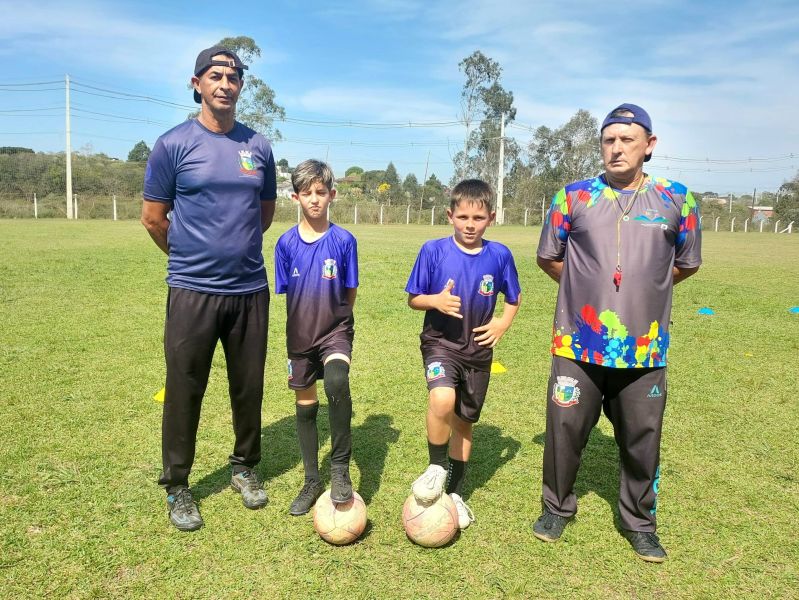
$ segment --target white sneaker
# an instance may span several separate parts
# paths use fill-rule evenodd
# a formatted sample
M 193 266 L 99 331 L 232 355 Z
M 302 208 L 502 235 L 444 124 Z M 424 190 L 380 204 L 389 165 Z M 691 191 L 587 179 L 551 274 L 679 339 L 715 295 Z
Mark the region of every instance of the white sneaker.
M 468 528 L 471 523 L 475 521 L 475 518 L 471 510 L 463 500 L 460 495 L 453 493 L 449 494 L 456 507 L 458 515 L 458 525 L 461 530 Z
M 438 465 L 430 464 L 422 475 L 413 482 L 412 487 L 412 492 L 418 502 L 427 503 L 432 502 L 439 498 L 443 492 L 447 473 L 446 469 Z

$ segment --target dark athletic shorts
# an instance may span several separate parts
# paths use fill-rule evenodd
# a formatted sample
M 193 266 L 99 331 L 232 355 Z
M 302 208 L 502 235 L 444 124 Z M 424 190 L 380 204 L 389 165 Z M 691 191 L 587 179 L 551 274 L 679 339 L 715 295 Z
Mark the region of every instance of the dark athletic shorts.
M 439 387 L 446 387 L 453 388 L 456 393 L 455 414 L 463 420 L 475 424 L 479 419 L 487 392 L 490 376 L 490 364 L 485 368 L 477 368 L 472 364 L 460 357 L 439 347 L 421 347 L 428 390 Z
M 348 331 L 335 331 L 318 346 L 306 353 L 288 356 L 288 388 L 295 390 L 307 389 L 319 379 L 324 379 L 324 360 L 332 354 L 342 354 L 351 359 L 354 334 L 353 330 Z

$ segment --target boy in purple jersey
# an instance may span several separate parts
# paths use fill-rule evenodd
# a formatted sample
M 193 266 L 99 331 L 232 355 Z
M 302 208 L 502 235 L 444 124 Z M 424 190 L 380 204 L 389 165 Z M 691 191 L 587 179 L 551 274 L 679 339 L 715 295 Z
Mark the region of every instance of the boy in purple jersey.
M 492 187 L 480 180 L 473 179 L 460 182 L 452 191 L 448 218 L 454 229 L 453 237 L 427 241 L 420 251 L 406 287 L 409 307 L 426 311 L 423 328 L 420 338 L 429 396 L 426 420 L 429 458 L 428 468 L 412 485 L 413 494 L 419 502 L 433 502 L 446 490 L 456 505 L 461 530 L 468 527 L 475 518 L 462 497 L 467 463 L 471 454 L 473 424 L 478 421 L 488 387 L 493 349 L 511 325 L 519 307 L 521 295 L 516 267 L 509 249 L 500 243 L 483 240 L 483 234 L 495 216 Z M 506 297 L 502 317 L 493 315 L 499 291 Z
M 306 160 L 296 167 L 292 175 L 293 199 L 299 202 L 303 215 L 302 221 L 279 238 L 275 250 L 275 292 L 287 294 L 287 316 L 288 386 L 295 391 L 297 432 L 305 471 L 305 484 L 291 505 L 289 513 L 296 516 L 307 513 L 324 490 L 318 467 L 318 436 L 316 419 L 319 408 L 315 382 L 321 378 L 328 401 L 331 441 L 331 499 L 335 502 L 347 502 L 353 495 L 349 473 L 352 407 L 349 384 L 349 373 L 354 333 L 353 309 L 358 284 L 357 243 L 351 233 L 327 221 L 327 207 L 336 196 L 333 174 L 328 165 L 318 160 Z

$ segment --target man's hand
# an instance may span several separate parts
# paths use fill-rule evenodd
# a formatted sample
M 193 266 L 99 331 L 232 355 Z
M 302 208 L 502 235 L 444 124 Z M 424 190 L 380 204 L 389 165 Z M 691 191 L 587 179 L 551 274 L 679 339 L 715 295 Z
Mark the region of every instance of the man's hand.
M 438 294 L 431 297 L 431 303 L 436 310 L 446 315 L 461 319 L 464 317 L 459 312 L 461 305 L 460 297 L 451 293 L 455 283 L 453 279 L 449 279 L 443 290 Z

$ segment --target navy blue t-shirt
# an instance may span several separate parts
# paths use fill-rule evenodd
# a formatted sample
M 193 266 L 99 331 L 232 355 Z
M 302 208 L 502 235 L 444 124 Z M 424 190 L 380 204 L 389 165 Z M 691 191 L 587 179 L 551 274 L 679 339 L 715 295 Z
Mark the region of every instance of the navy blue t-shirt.
M 296 225 L 279 237 L 275 250 L 275 294 L 287 293 L 287 314 L 286 329 L 288 355 L 296 355 L 306 353 L 317 347 L 333 332 L 352 330 L 354 323 L 352 308 L 347 299 L 347 288 L 358 288 L 357 244 L 353 235 L 346 230 L 331 223 L 322 237 L 312 242 L 302 240 Z
M 421 339 L 422 345 L 433 344 L 448 349 L 475 364 L 490 363 L 493 354 L 492 349 L 475 343 L 473 328 L 487 324 L 493 316 L 498 292 L 502 292 L 507 302 L 513 304 L 518 302 L 521 289 L 514 260 L 509 249 L 501 243 L 484 240 L 482 249 L 476 254 L 467 253 L 457 246 L 453 238 L 449 237 L 425 242 L 420 251 L 404 291 L 414 295 L 428 295 L 440 293 L 451 279 L 454 283 L 452 294 L 460 297 L 462 319 L 446 315 L 436 310 L 426 310 Z
M 270 145 L 262 135 L 237 122 L 232 130 L 225 134 L 212 133 L 195 118 L 179 125 L 162 135 L 156 142 L 147 164 L 143 195 L 145 199 L 171 204 L 172 210 L 168 236 L 169 253 L 167 282 L 169 286 L 216 294 L 246 294 L 266 289 L 267 282 L 262 253 L 261 201 L 276 199 L 276 176 L 274 159 Z

